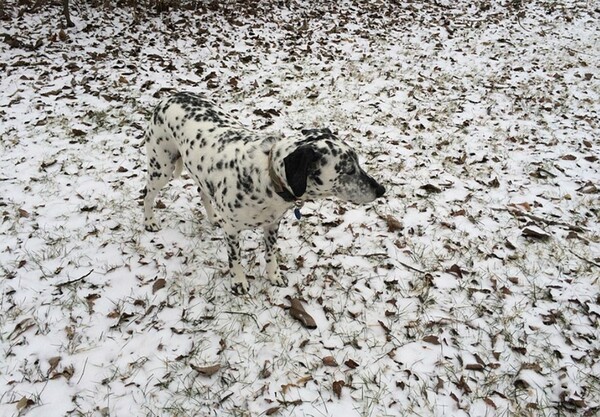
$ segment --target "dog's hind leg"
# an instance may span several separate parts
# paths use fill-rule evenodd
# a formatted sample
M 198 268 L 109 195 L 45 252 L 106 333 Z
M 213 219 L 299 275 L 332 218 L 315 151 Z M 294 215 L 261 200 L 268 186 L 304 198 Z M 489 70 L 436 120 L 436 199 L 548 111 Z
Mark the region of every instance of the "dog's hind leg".
M 198 189 L 201 197 L 202 203 L 205 209 L 207 216 L 208 217 L 210 222 L 214 225 L 218 225 L 220 221 L 220 217 L 217 215 L 212 206 L 212 204 L 210 199 L 199 187 Z
M 164 149 L 164 154 L 159 154 L 153 149 L 148 149 L 148 161 L 147 184 L 144 191 L 145 195 L 144 200 L 144 224 L 147 231 L 156 231 L 160 228 L 155 218 L 153 210 L 154 201 L 158 193 L 171 179 L 178 168 L 177 162 L 180 158 L 178 153 L 174 155 Z

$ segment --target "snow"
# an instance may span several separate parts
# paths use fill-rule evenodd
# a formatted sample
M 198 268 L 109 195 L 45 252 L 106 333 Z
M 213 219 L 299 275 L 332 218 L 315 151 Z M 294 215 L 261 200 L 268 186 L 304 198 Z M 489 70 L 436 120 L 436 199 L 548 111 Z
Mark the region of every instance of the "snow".
M 61 30 L 58 5 L 31 12 L 24 6 L 6 5 L 9 19 L 0 21 L 0 311 L 0 416 L 211 415 L 401 416 L 596 415 L 600 409 L 600 289 L 600 152 L 600 52 L 599 11 L 593 2 L 472 2 L 402 3 L 344 1 L 339 3 L 264 2 L 249 7 L 245 2 L 197 3 L 198 11 L 176 10 L 158 15 L 117 8 L 94 8 L 78 2 L 71 5 L 75 28 Z M 248 297 L 231 295 L 224 234 L 207 221 L 193 182 L 185 174 L 160 192 L 162 231 L 144 232 L 139 195 L 144 185 L 145 155 L 140 141 L 150 109 L 164 96 L 179 89 L 206 92 L 254 130 L 293 136 L 302 127 L 330 127 L 356 148 L 366 169 L 387 185 L 386 197 L 368 206 L 355 206 L 333 199 L 306 203 L 301 221 L 290 212 L 280 228 L 281 263 L 290 282 L 287 288 L 271 287 L 266 279 L 261 232 L 249 231 L 243 234 L 242 254 L 252 287 Z M 288 312 L 289 297 L 300 298 L 317 323 L 317 330 L 304 329 Z M 216 365 L 220 368 L 213 376 L 201 375 L 196 369 Z M 338 366 L 322 363 L 330 355 Z

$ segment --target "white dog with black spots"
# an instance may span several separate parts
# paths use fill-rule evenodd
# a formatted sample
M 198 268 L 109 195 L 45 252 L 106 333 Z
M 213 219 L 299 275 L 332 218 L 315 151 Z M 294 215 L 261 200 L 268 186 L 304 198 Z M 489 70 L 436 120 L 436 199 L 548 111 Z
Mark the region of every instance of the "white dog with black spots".
M 148 162 L 147 183 L 144 193 L 144 223 L 147 230 L 158 231 L 158 224 L 153 212 L 154 201 L 160 189 L 185 168 L 197 183 L 205 210 L 210 220 L 221 225 L 227 237 L 230 270 L 233 275 L 233 292 L 239 294 L 248 292 L 249 285 L 241 265 L 238 235 L 242 230 L 262 227 L 265 235 L 267 276 L 273 284 L 284 287 L 288 283 L 279 270 L 275 245 L 280 220 L 287 211 L 307 200 L 332 196 L 358 204 L 371 202 L 385 194 L 385 188 L 363 170 L 353 149 L 339 139 L 328 128 L 304 130 L 302 136 L 291 138 L 264 135 L 250 131 L 202 95 L 184 92 L 174 95 L 160 102 L 155 109 L 145 137 Z

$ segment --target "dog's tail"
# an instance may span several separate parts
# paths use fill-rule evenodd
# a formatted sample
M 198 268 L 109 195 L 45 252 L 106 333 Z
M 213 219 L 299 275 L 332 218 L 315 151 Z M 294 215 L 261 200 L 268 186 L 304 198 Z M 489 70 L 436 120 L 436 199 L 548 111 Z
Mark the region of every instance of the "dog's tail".
M 183 168 L 183 161 L 181 157 L 179 157 L 175 162 L 175 168 L 173 172 L 173 178 L 177 178 L 181 175 Z

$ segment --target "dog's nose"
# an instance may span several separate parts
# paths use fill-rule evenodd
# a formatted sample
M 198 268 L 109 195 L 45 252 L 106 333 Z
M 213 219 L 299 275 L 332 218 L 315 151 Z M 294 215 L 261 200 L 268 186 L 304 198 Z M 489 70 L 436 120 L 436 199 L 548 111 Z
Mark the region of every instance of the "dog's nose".
M 385 193 L 386 190 L 384 186 L 380 185 L 379 185 L 376 190 L 376 196 L 377 198 L 382 197 Z

